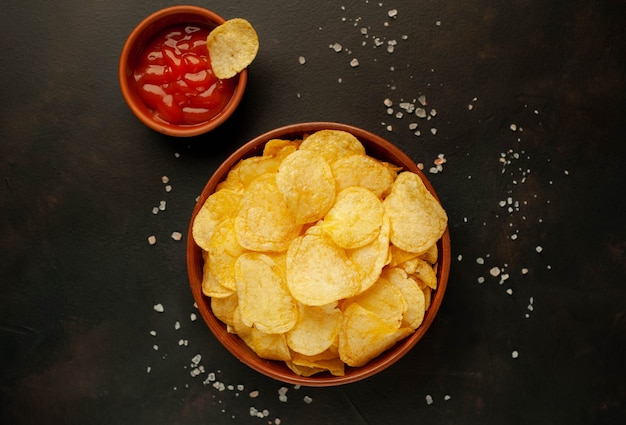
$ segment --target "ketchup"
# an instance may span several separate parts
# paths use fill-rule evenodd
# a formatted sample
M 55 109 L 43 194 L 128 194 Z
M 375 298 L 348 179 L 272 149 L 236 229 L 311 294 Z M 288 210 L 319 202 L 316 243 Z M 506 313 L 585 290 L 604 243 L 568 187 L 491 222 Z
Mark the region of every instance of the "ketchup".
M 208 121 L 222 110 L 232 97 L 236 83 L 235 79 L 220 80 L 213 73 L 206 43 L 210 29 L 198 26 L 180 25 L 170 27 L 155 37 L 147 46 L 139 58 L 132 77 L 137 91 L 145 104 L 154 111 L 155 115 L 168 123 L 180 125 L 194 125 Z

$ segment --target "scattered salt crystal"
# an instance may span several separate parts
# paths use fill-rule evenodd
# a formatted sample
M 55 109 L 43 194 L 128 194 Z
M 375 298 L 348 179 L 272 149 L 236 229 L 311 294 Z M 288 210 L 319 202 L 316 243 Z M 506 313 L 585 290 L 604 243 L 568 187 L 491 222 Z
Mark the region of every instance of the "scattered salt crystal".
M 433 403 L 433 399 L 431 395 L 426 395 L 425 398 L 426 403 L 429 405 L 431 405 Z
M 210 372 L 207 376 L 207 380 L 211 382 L 215 381 L 216 377 L 215 373 L 214 372 Z
M 306 61 L 305 57 L 301 56 L 300 56 L 298 60 L 300 64 L 305 64 L 306 62 Z
M 165 176 L 162 176 L 161 180 L 163 181 L 161 182 L 165 184 L 169 182 L 169 177 L 164 175 Z
M 158 345 L 154 344 L 153 347 L 154 350 L 157 351 L 158 351 L 159 348 Z
M 158 303 L 153 306 L 154 310 L 160 313 L 164 312 L 164 308 L 162 304 Z
M 288 392 L 288 388 L 283 386 L 284 387 L 280 387 L 278 391 L 279 394 L 286 394 Z
M 155 207 L 152 209 L 152 213 L 156 215 L 157 213 L 158 215 L 159 209 L 158 207 Z
M 359 62 L 358 59 L 354 58 L 350 61 L 350 66 L 354 68 L 354 67 L 358 67 L 359 66 Z
M 181 329 L 180 328 L 181 326 L 179 321 L 176 321 L 174 326 L 175 330 Z
M 191 313 L 190 316 L 190 320 L 193 321 L 197 320 L 197 315 L 195 313 Z
M 457 257 L 457 260 L 460 261 L 462 260 L 462 256 L 460 253 Z
M 480 278 L 479 276 L 477 280 L 479 284 L 481 284 L 485 282 L 485 278 L 481 276 Z
M 148 241 L 150 245 L 154 245 L 156 242 L 156 237 L 153 235 L 152 235 L 148 237 Z
M 165 191 L 167 192 L 171 192 L 172 188 L 172 186 L 170 185 L 166 185 L 165 187 Z
M 397 9 L 392 9 L 388 11 L 388 15 L 390 18 L 394 18 L 396 17 L 398 13 Z
M 157 335 L 156 331 L 152 330 L 151 329 L 150 334 L 151 336 L 155 336 Z
M 516 350 L 511 353 L 512 358 L 516 359 L 516 357 L 517 359 L 519 355 L 518 350 L 517 352 Z
M 179 158 L 180 156 L 180 154 L 178 153 L 176 153 L 174 154 L 175 158 Z
M 441 26 L 441 21 L 439 20 L 437 20 L 436 23 L 437 26 Z
M 451 396 L 449 395 L 445 395 L 444 398 L 445 401 L 449 401 L 451 398 Z
M 431 133 L 434 135 L 436 135 L 437 131 L 437 129 L 435 128 L 431 128 Z
M 510 288 L 509 288 L 506 290 L 507 294 L 511 295 L 513 294 L 513 290 Z
M 500 269 L 497 267 L 492 267 L 489 272 L 493 277 L 497 277 L 500 273 Z
M 522 268 L 521 272 L 523 273 L 521 274 L 527 274 L 529 270 L 528 268 Z
M 166 207 L 166 201 L 162 200 L 164 201 L 160 201 L 158 208 L 159 210 L 164 211 L 165 211 Z
M 309 404 L 314 400 L 309 396 L 305 396 L 303 399 L 304 402 L 308 404 Z
M 432 115 L 433 117 L 437 115 L 437 113 L 436 109 L 432 108 L 434 109 L 431 109 L 430 113 L 431 117 Z
M 484 264 L 484 259 L 482 257 L 478 257 L 477 259 L 476 257 L 476 263 L 478 264 L 482 264 L 480 265 Z
M 541 253 L 543 249 L 541 246 L 537 246 L 535 249 L 537 253 Z
M 468 104 L 468 110 L 471 110 L 469 111 L 473 110 L 473 105 L 472 104 Z
M 180 241 L 182 238 L 182 234 L 179 232 L 175 232 L 177 231 L 173 232 L 172 232 L 171 236 L 173 240 Z
M 416 116 L 420 118 L 425 118 L 427 115 L 425 109 L 421 108 L 416 108 L 415 113 Z
M 426 106 L 427 104 L 426 96 L 424 95 L 422 95 L 418 97 L 418 99 L 419 103 L 423 106 Z
M 511 124 L 510 127 L 511 130 L 513 131 L 517 131 L 517 125 L 515 124 Z
M 256 390 L 249 392 L 249 396 L 250 398 L 254 398 L 258 397 L 259 393 L 260 392 Z
M 383 102 L 385 106 L 390 107 L 394 104 L 393 103 L 389 98 L 385 98 Z
M 418 124 L 416 123 L 413 123 L 409 124 L 409 129 L 411 130 L 415 130 L 418 126 Z
M 149 365 L 146 369 L 146 373 L 150 373 L 151 372 L 151 368 Z
M 287 402 L 288 399 L 286 395 L 282 394 L 280 395 L 279 396 L 279 401 L 283 402 Z
M 342 45 L 338 43 L 335 43 L 330 46 L 331 50 L 332 49 L 336 52 L 341 52 L 342 50 Z
M 196 365 L 200 363 L 201 359 L 201 355 L 199 354 L 197 354 L 191 359 L 192 363 Z

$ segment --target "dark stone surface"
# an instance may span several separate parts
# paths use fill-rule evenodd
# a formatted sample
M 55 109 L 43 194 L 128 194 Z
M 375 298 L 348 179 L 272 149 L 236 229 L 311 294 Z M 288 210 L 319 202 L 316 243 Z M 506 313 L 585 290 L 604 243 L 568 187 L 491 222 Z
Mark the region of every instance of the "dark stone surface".
M 0 321 L 0 422 L 10 424 L 49 423 L 227 424 L 280 423 L 429 424 L 614 424 L 626 421 L 626 296 L 625 105 L 626 2 L 620 0 L 427 2 L 327 1 L 311 2 L 199 2 L 227 18 L 241 16 L 250 20 L 259 33 L 262 48 L 250 69 L 249 89 L 236 115 L 218 132 L 188 140 L 166 138 L 144 127 L 125 106 L 117 81 L 117 60 L 126 36 L 141 19 L 170 1 L 8 2 L 0 15 L 2 50 L 0 61 Z M 428 175 L 448 212 L 454 255 L 448 291 L 438 317 L 424 339 L 404 359 L 374 378 L 337 388 L 289 388 L 287 403 L 278 399 L 280 384 L 245 367 L 220 346 L 200 320 L 189 319 L 195 311 L 186 275 L 184 243 L 169 238 L 174 230 L 185 234 L 195 199 L 217 165 L 232 151 L 256 135 L 287 123 L 327 119 L 359 126 L 388 138 L 428 170 L 439 153 L 447 158 L 442 172 Z M 437 113 L 431 120 L 395 116 L 402 101 L 413 103 L 422 94 Z M 194 355 L 200 354 L 204 373 L 192 377 Z M 225 390 L 202 383 L 212 371 Z M 250 416 L 250 407 L 270 412 L 265 419 Z M 154 215 L 151 209 L 165 199 L 167 209 Z M 160 177 L 169 176 L 172 192 L 166 192 Z M 420 137 L 408 128 L 411 122 L 419 123 Z M 339 54 L 328 47 L 336 42 L 344 47 Z M 152 310 L 156 302 L 165 305 L 163 314 Z M 394 101 L 392 116 L 382 101 Z M 146 242 L 151 234 L 158 238 L 155 247 Z M 390 40 L 396 40 L 393 53 L 386 51 Z M 499 267 L 500 277 L 490 276 L 492 267 Z

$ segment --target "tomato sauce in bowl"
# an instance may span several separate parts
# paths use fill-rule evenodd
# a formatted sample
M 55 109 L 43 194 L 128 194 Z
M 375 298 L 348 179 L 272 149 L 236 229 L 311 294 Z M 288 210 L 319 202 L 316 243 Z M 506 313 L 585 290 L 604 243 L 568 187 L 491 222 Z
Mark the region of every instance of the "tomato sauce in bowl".
M 206 43 L 210 28 L 199 25 L 185 25 L 181 24 L 169 27 L 157 34 L 147 45 L 137 60 L 136 65 L 130 77 L 138 94 L 147 107 L 151 109 L 157 117 L 171 124 L 182 125 L 195 125 L 208 121 L 222 111 L 233 95 L 237 83 L 232 79 L 220 80 L 213 73 Z

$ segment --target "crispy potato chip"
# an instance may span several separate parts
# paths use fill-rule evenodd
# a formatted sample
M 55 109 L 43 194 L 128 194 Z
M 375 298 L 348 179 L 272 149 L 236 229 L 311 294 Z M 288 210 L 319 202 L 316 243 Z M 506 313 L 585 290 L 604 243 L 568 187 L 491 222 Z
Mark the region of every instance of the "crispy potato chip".
M 236 334 L 260 357 L 270 360 L 291 361 L 291 354 L 286 342 L 285 334 L 267 334 L 255 328 L 246 325 L 242 322 L 239 308 L 233 313 L 233 324 L 227 327 L 229 332 Z
M 209 265 L 207 261 L 205 261 L 203 267 L 203 271 L 202 290 L 203 294 L 209 297 L 216 298 L 224 298 L 229 296 L 235 293 L 235 291 L 231 289 L 227 288 L 220 284 L 211 271 Z
M 257 251 L 271 251 L 276 252 L 285 251 L 293 239 L 299 234 L 301 226 L 295 222 L 295 218 L 287 207 L 283 197 L 276 184 L 276 173 L 262 175 L 250 183 L 242 198 L 239 211 L 234 222 L 234 227 L 238 242 L 246 249 Z
M 383 212 L 382 201 L 368 189 L 360 187 L 349 187 L 338 193 L 334 204 L 326 214 L 322 223 L 322 227 L 331 237 L 336 244 L 343 248 L 348 249 L 360 248 L 372 242 L 379 234 L 383 219 Z
M 353 186 L 359 186 L 371 190 L 377 197 L 381 198 L 387 194 L 396 176 L 389 168 L 379 161 L 371 157 L 361 154 L 355 154 L 339 158 L 332 163 L 331 167 L 336 183 L 336 189 L 338 192 L 346 188 Z
M 389 265 L 390 267 L 394 267 L 398 265 L 406 262 L 415 258 L 419 257 L 419 254 L 413 252 L 409 252 L 401 249 L 392 244 L 391 243 L 390 248 L 391 259 Z
M 235 263 L 235 273 L 239 310 L 242 322 L 249 327 L 253 327 L 265 333 L 272 334 L 284 333 L 294 327 L 298 318 L 298 308 L 296 303 L 289 293 L 283 280 L 282 273 L 272 258 L 262 253 L 249 252 L 241 255 Z
M 345 251 L 339 247 L 326 235 L 317 228 L 319 226 L 313 226 L 306 234 L 295 239 L 290 246 L 287 252 L 286 268 L 287 284 L 292 296 L 298 301 L 306 305 L 319 306 L 332 303 L 341 299 L 353 296 L 361 289 L 355 270 L 348 263 Z
M 413 333 L 413 329 L 392 327 L 388 325 L 377 315 L 367 310 L 356 303 L 351 303 L 344 312 L 343 324 L 339 337 L 339 354 L 342 361 L 346 364 L 353 367 L 363 366 L 368 362 L 393 346 L 396 342 L 401 340 Z
M 432 265 L 436 264 L 438 259 L 438 248 L 436 243 L 435 243 L 429 247 L 421 256 L 420 254 L 420 258 Z
M 246 251 L 239 243 L 235 234 L 234 223 L 234 219 L 226 219 L 217 225 L 209 241 L 207 261 L 209 265 L 209 270 L 221 285 L 231 290 L 236 290 L 236 285 L 234 264 L 238 257 Z
M 296 141 L 287 140 L 283 139 L 271 139 L 264 145 L 263 152 L 262 156 L 286 156 L 291 153 L 298 149 L 300 143 Z
M 432 266 L 425 261 L 419 258 L 415 258 L 399 265 L 399 267 L 403 268 L 409 275 L 421 281 L 429 287 L 433 289 L 437 289 L 437 277 L 436 272 Z
M 327 162 L 320 156 L 311 151 L 299 150 L 287 156 L 281 163 L 278 170 L 276 181 L 279 189 L 282 193 L 288 207 L 293 213 L 297 223 L 301 224 L 314 222 L 322 218 L 333 205 L 335 198 L 335 184 L 331 169 Z
M 363 247 L 346 251 L 351 265 L 357 273 L 358 279 L 360 283 L 360 288 L 359 292 L 363 292 L 372 286 L 378 279 L 384 267 L 389 262 L 389 234 L 390 228 L 388 216 L 383 215 L 383 223 L 377 238 L 369 244 Z
M 300 150 L 305 150 L 313 152 L 319 155 L 326 160 L 329 165 L 338 159 L 350 155 L 358 154 L 359 155 L 365 155 L 365 149 L 361 142 L 352 134 L 341 130 L 320 130 L 310 135 L 303 140 L 300 146 Z
M 417 174 L 407 171 L 399 174 L 392 186 L 390 194 L 385 198 L 383 205 L 391 221 L 391 233 L 390 238 L 392 243 L 403 250 L 422 254 L 441 237 L 447 227 L 447 216 L 440 204 L 428 190 L 421 179 Z
M 298 353 L 292 353 L 292 359 L 291 363 L 299 369 L 304 367 L 303 371 L 308 371 L 309 375 L 310 376 L 315 373 L 326 371 L 330 372 L 334 376 L 345 376 L 345 363 L 336 355 L 331 358 L 326 358 L 323 356 L 308 356 Z
M 258 36 L 255 30 L 249 22 L 242 18 L 235 18 L 226 21 L 211 31 L 208 36 L 206 42 L 214 74 L 220 79 L 225 79 L 232 78 L 251 64 L 255 58 L 259 48 L 259 43 Z
M 424 293 L 415 280 L 408 276 L 404 270 L 396 267 L 392 267 L 385 270 L 380 278 L 385 280 L 396 286 L 400 291 L 407 305 L 407 307 L 403 315 L 401 326 L 416 329 L 422 324 L 425 313 L 425 298 Z
M 234 217 L 237 213 L 241 198 L 241 194 L 228 189 L 224 189 L 216 192 L 209 196 L 200 209 L 194 220 L 192 228 L 192 235 L 195 242 L 199 246 L 204 250 L 208 250 L 208 246 L 209 240 L 217 224 L 228 217 Z
M 310 356 L 319 354 L 329 349 L 336 340 L 341 325 L 342 317 L 342 312 L 334 304 L 322 306 L 309 306 L 299 303 L 298 308 L 298 318 L 295 326 L 286 333 L 287 343 L 291 350 L 301 354 Z
M 235 323 L 234 315 L 238 308 L 238 298 L 236 292 L 232 292 L 229 296 L 220 298 L 216 297 L 211 297 L 211 308 L 213 312 L 217 319 L 221 321 L 227 325 L 233 326 Z
M 403 316 L 407 308 L 407 304 L 399 288 L 388 280 L 384 279 L 380 279 L 367 290 L 360 294 L 348 300 L 347 306 L 355 302 L 365 309 L 375 314 L 382 320 L 385 325 L 396 329 L 400 327 Z M 347 308 L 345 303 L 342 307 Z

